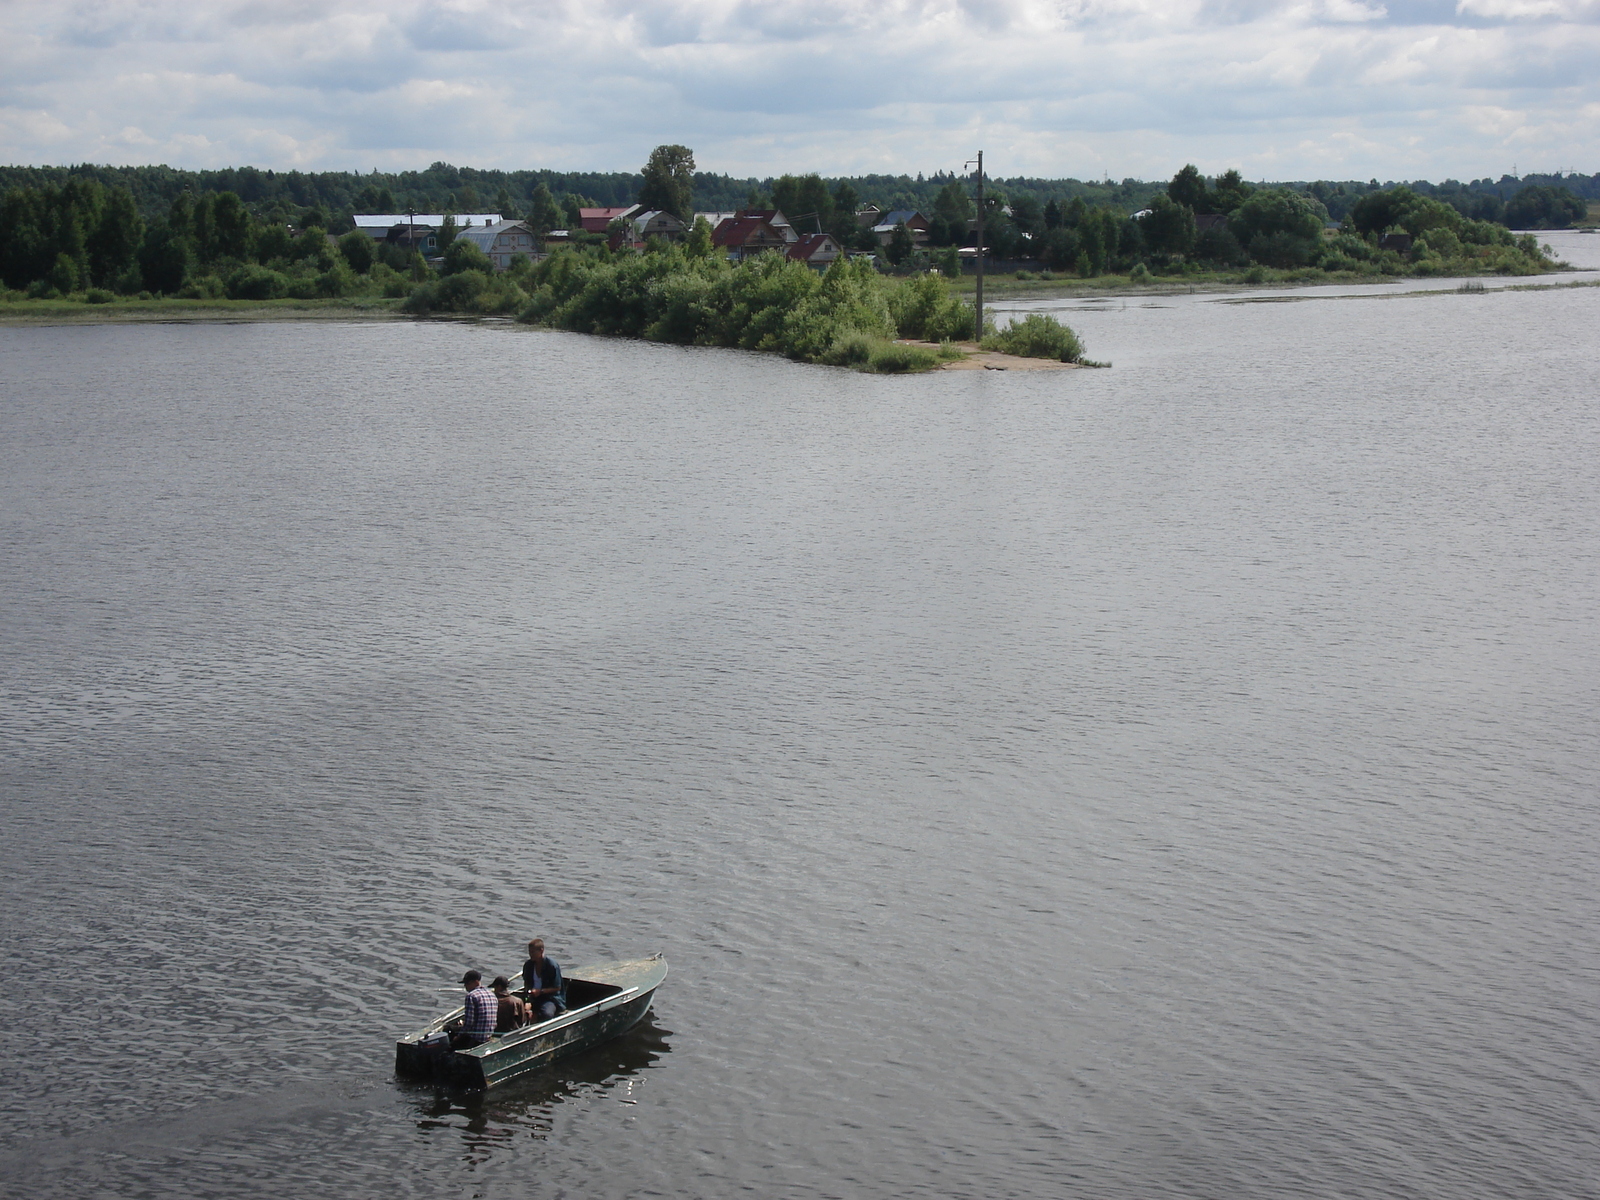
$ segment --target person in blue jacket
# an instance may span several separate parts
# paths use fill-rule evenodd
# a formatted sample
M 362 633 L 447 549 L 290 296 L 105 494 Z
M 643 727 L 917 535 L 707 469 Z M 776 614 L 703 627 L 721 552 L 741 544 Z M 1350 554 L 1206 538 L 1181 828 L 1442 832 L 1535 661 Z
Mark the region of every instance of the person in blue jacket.
M 535 938 L 528 943 L 529 958 L 524 965 L 522 974 L 529 1004 L 535 1021 L 547 1020 L 566 1010 L 565 985 L 558 963 L 546 956 L 542 939 Z

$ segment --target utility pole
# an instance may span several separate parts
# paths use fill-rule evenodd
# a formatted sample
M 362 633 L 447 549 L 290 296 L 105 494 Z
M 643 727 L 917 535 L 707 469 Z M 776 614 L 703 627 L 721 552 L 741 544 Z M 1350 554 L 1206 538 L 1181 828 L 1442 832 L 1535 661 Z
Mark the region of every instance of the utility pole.
M 984 187 L 983 152 L 979 151 L 976 159 L 977 173 L 977 228 L 976 265 L 976 324 L 974 340 L 981 343 L 984 326 L 983 282 L 984 278 Z M 967 165 L 972 165 L 970 159 Z

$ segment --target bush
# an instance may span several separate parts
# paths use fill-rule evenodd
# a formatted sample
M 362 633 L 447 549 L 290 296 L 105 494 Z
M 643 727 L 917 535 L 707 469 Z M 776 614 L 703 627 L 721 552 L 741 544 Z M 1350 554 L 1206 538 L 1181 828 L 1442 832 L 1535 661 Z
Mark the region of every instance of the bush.
M 227 294 L 223 281 L 214 275 L 205 275 L 190 280 L 177 292 L 178 298 L 192 300 L 202 300 L 221 299 Z
M 895 282 L 878 274 L 869 261 L 840 259 L 822 274 L 777 255 L 762 255 L 735 266 L 720 258 L 699 258 L 673 245 L 651 255 L 614 255 L 560 250 L 533 268 L 523 321 L 582 332 L 644 337 L 656 341 L 774 351 L 799 360 L 887 371 L 921 370 L 937 363 L 932 351 L 909 347 L 886 349 L 897 335 L 935 340 L 970 337 L 974 321 L 973 307 L 952 294 L 940 277 L 929 273 Z M 440 283 L 407 301 L 410 312 L 442 308 Z
M 1020 356 L 1053 359 L 1064 362 L 1076 362 L 1083 356 L 1083 347 L 1076 334 L 1053 317 L 1044 314 L 1032 313 L 1003 330 L 985 337 L 982 343 L 984 349 Z
M 1129 273 L 1130 282 L 1138 284 L 1148 283 L 1153 279 L 1148 267 L 1142 262 L 1138 262 Z
M 401 305 L 402 311 L 422 315 L 432 312 L 445 312 L 484 315 L 506 314 L 522 310 L 528 304 L 528 296 L 510 280 L 474 270 L 466 270 L 417 287 Z
M 115 295 L 112 291 L 102 288 L 89 288 L 84 295 L 84 302 L 88 304 L 107 304 L 114 301 Z
M 444 253 L 440 274 L 446 276 L 454 275 L 466 271 L 478 271 L 486 273 L 492 271 L 492 264 L 485 252 L 470 240 L 457 238 Z
M 259 265 L 244 265 L 232 272 L 226 283 L 226 294 L 230 299 L 262 301 L 281 298 L 288 294 L 289 280 L 281 273 Z

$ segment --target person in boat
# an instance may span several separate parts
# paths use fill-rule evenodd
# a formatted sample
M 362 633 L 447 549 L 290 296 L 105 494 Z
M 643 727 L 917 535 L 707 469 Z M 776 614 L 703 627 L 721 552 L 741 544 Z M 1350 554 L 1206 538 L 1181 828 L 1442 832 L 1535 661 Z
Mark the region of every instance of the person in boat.
M 495 1032 L 500 1033 L 511 1032 L 529 1023 L 531 1019 L 531 1010 L 526 1002 L 511 992 L 509 981 L 505 976 L 497 976 L 490 986 L 497 1000 L 497 1017 Z
M 460 982 L 466 991 L 463 1019 L 451 1029 L 451 1048 L 455 1050 L 469 1049 L 487 1042 L 495 1030 L 499 1006 L 493 993 L 482 985 L 480 971 L 468 970 Z
M 523 966 L 523 981 L 534 1021 L 548 1020 L 566 1009 L 565 986 L 558 963 L 546 956 L 542 939 L 535 938 L 528 943 L 528 959 Z

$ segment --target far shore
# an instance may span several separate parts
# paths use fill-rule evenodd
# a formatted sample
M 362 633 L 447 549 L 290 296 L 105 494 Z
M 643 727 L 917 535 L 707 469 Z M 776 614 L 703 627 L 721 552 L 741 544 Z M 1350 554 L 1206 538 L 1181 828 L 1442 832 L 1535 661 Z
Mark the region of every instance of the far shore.
M 0 301 L 0 326 L 75 325 L 141 323 L 313 321 L 325 320 L 352 321 L 507 320 L 449 314 L 418 316 L 401 311 L 399 299 L 364 297 L 322 300 L 122 299 L 96 305 L 73 299 Z M 1102 276 L 1089 279 L 1019 280 L 1013 275 L 988 275 L 985 279 L 986 301 L 1002 301 L 1217 294 L 1296 289 L 1320 286 L 1378 285 L 1416 278 L 1319 273 L 1320 278 L 1273 279 L 1246 283 L 1235 275 L 1161 279 L 1145 283 L 1131 283 L 1126 276 Z M 1504 290 L 1538 290 L 1600 286 L 1600 279 L 1541 283 L 1540 276 L 1487 275 L 1450 277 L 1451 285 L 1436 289 L 1414 288 L 1400 294 L 1418 296 L 1457 291 L 1459 278 L 1499 283 Z M 976 289 L 973 276 L 950 281 L 952 291 L 969 295 Z M 974 369 L 958 363 L 952 369 Z

